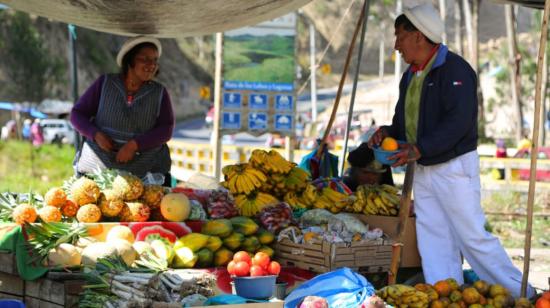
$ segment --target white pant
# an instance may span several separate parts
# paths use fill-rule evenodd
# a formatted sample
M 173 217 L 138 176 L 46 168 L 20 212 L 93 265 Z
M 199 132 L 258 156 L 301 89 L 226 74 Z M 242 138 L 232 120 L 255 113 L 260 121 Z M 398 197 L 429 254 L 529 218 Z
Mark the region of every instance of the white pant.
M 454 278 L 462 285 L 463 279 L 461 253 L 475 272 L 482 279 L 492 284 L 498 283 L 509 289 L 514 297 L 520 296 L 522 274 L 511 262 L 498 239 L 484 229 L 485 217 L 480 202 L 480 191 L 479 160 L 477 151 L 471 151 L 447 162 L 431 166 L 425 166 L 417 165 L 414 177 L 414 199 L 418 248 L 422 259 L 422 265 L 426 282 L 431 284 L 447 278 Z M 529 286 L 527 292 L 528 297 L 534 296 L 534 290 Z

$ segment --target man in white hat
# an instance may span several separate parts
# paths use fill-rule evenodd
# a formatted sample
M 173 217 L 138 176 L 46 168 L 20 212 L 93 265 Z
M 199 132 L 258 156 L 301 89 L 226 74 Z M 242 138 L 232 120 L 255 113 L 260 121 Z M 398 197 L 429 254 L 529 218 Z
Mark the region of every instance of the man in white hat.
M 442 41 L 444 26 L 439 14 L 430 3 L 404 9 L 404 13 L 395 19 L 395 49 L 401 53 L 405 62 L 410 65 L 403 75 L 399 87 L 400 93 L 391 125 L 381 127 L 369 141 L 369 145 L 379 144 L 387 135 L 407 142 L 399 146 L 401 151 L 393 156 L 397 161 L 393 166 L 403 165 L 410 161 L 417 161 L 413 188 L 414 192 L 418 245 L 426 282 L 431 284 L 451 277 L 463 284 L 462 257 L 463 255 L 480 278 L 493 284 L 498 283 L 509 289 L 516 298 L 520 295 L 521 272 L 512 264 L 498 239 L 484 229 L 485 219 L 480 203 L 479 159 L 477 152 L 477 76 L 468 63 L 458 55 L 449 51 Z M 528 287 L 527 297 L 534 295 L 534 288 Z

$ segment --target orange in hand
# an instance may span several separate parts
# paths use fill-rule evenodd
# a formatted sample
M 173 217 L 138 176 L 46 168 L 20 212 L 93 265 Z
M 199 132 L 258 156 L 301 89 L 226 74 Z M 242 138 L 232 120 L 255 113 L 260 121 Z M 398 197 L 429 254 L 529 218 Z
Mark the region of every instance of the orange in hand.
M 398 143 L 394 138 L 390 137 L 385 137 L 387 138 L 384 138 L 381 144 L 381 149 L 387 151 L 396 151 L 398 148 Z

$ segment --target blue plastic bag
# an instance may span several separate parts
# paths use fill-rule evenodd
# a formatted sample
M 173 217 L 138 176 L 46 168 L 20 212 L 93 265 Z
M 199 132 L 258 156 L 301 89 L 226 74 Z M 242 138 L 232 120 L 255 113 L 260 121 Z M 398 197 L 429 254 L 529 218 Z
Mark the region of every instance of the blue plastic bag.
M 295 308 L 307 296 L 318 296 L 326 299 L 330 307 L 358 307 L 366 298 L 375 294 L 375 289 L 364 277 L 348 268 L 342 268 L 337 270 L 317 276 L 299 286 L 290 293 L 285 299 L 285 308 Z

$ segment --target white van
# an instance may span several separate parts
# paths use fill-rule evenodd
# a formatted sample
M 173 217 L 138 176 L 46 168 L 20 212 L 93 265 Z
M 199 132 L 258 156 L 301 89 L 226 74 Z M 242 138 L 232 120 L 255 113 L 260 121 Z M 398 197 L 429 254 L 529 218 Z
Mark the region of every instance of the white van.
M 57 142 L 58 140 L 66 144 L 70 144 L 74 143 L 76 133 L 74 129 L 68 120 L 60 119 L 42 119 L 40 122 L 43 131 L 44 141 L 47 143 Z

